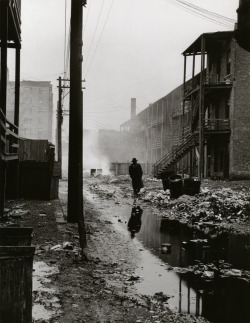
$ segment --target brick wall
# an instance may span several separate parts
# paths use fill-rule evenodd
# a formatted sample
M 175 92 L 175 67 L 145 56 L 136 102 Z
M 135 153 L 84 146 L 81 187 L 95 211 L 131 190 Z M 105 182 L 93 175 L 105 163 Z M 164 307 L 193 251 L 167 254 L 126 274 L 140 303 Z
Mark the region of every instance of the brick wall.
M 231 160 L 230 161 L 230 177 L 245 177 L 250 178 L 250 53 L 239 47 L 235 40 L 234 42 L 233 49 L 234 57 L 234 77 L 235 77 L 231 100 L 232 106 L 230 118 L 231 120 L 231 128 L 232 132 L 231 136 L 230 153 Z

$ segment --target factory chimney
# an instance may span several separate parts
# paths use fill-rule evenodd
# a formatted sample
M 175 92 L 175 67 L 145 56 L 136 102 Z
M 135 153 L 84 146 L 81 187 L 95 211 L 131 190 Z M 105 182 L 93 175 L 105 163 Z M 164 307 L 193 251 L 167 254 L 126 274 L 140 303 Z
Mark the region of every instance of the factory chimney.
M 131 119 L 136 116 L 136 98 L 131 98 Z

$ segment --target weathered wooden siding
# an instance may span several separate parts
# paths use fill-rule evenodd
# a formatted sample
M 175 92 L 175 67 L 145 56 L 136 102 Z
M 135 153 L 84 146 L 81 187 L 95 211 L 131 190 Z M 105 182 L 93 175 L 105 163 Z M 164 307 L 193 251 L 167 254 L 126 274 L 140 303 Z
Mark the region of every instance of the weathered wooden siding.
M 22 161 L 28 161 L 45 162 L 49 161 L 51 157 L 50 155 L 50 151 L 51 147 L 55 147 L 49 144 L 48 140 L 38 140 L 24 139 L 20 139 L 19 146 L 19 160 Z

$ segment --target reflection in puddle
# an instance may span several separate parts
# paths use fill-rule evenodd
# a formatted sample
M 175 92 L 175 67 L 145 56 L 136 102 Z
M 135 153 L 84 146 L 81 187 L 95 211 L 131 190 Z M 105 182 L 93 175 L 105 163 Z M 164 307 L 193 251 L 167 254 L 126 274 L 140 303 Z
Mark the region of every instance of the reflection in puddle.
M 137 233 L 140 231 L 141 225 L 141 219 L 143 211 L 141 207 L 135 202 L 134 203 L 131 211 L 131 215 L 128 221 L 128 229 L 131 233 L 131 238 L 134 238 L 136 233 Z
M 227 322 L 228 323 L 243 323 L 250 322 L 250 309 L 249 304 L 250 294 L 249 281 L 235 277 L 208 279 L 203 280 L 190 274 L 175 273 L 171 267 L 186 267 L 193 265 L 199 261 L 204 264 L 223 260 L 233 265 L 233 268 L 244 269 L 250 269 L 250 239 L 242 235 L 234 235 L 223 230 L 219 230 L 210 224 L 205 224 L 198 229 L 194 230 L 189 228 L 185 225 L 178 222 L 164 219 L 148 211 L 144 211 L 140 219 L 140 230 L 134 233 L 139 241 L 135 240 L 135 243 L 142 243 L 146 250 L 142 252 L 143 265 L 137 273 L 145 278 L 141 282 L 134 286 L 138 292 L 144 294 L 153 294 L 160 291 L 173 297 L 167 302 L 180 312 L 204 316 L 211 321 L 217 323 Z M 126 206 L 123 210 L 123 227 L 127 230 L 124 223 L 129 221 L 132 212 L 131 207 Z

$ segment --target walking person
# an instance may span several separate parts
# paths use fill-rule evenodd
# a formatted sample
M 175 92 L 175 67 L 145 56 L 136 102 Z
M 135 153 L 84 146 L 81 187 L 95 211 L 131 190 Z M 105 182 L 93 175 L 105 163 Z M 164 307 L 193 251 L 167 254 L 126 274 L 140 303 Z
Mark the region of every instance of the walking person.
M 135 158 L 133 158 L 131 162 L 133 163 L 129 166 L 129 174 L 132 180 L 132 185 L 134 192 L 134 197 L 137 197 L 139 192 L 140 192 L 140 189 L 143 188 L 143 184 L 142 179 L 143 172 L 140 164 L 137 163 L 137 159 Z

